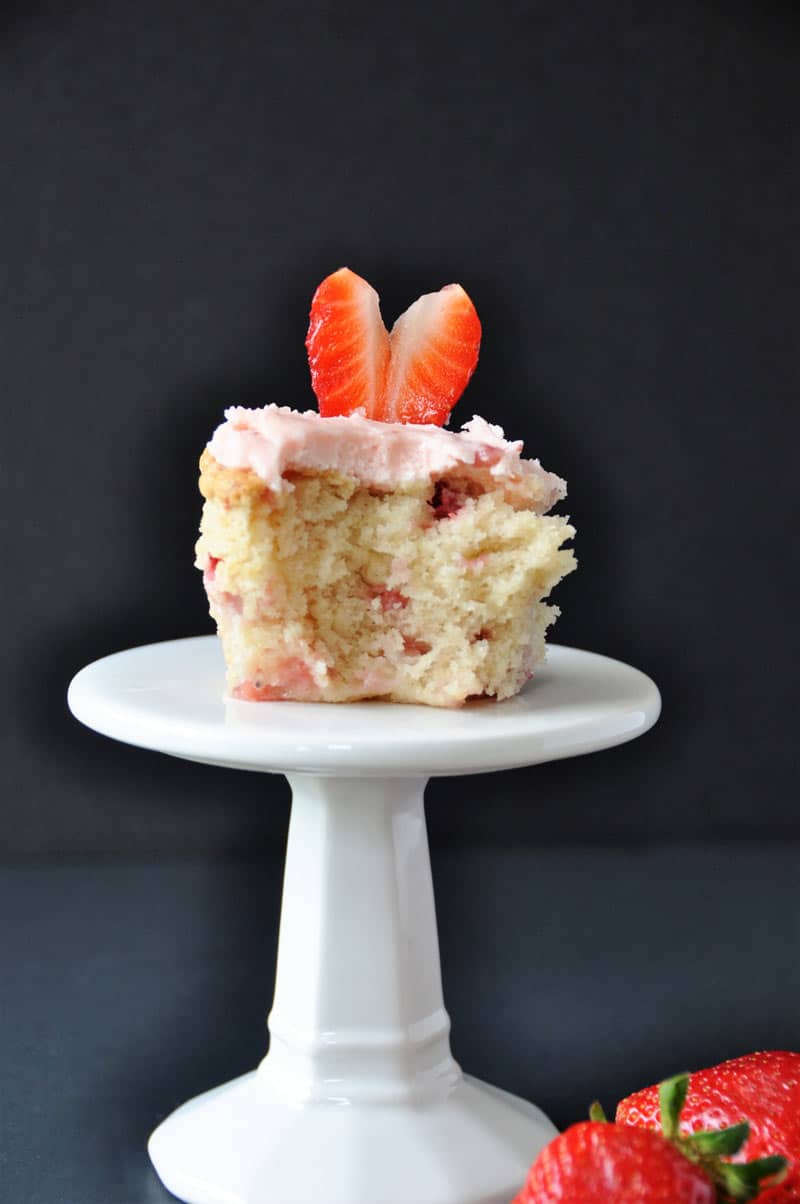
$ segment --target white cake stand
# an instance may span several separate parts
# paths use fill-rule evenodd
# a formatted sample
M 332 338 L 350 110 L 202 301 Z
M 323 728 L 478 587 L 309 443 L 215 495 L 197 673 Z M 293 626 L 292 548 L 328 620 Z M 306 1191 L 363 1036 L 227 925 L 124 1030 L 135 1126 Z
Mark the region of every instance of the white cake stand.
M 537 1107 L 462 1074 L 449 1050 L 449 1019 L 443 1003 L 433 893 L 422 794 L 428 777 L 502 770 L 587 753 L 634 739 L 656 722 L 661 704 L 657 688 L 642 672 L 601 656 L 556 645 L 523 694 L 505 703 L 480 702 L 456 711 L 377 703 L 343 705 L 223 702 L 223 661 L 216 637 L 200 637 L 141 647 L 107 657 L 80 671 L 69 688 L 69 707 L 83 724 L 121 741 L 209 764 L 287 774 L 293 797 L 286 864 L 269 1051 L 257 1070 L 191 1100 L 166 1119 L 150 1137 L 149 1154 L 166 1188 L 193 1204 L 509 1204 L 536 1153 L 556 1130 Z

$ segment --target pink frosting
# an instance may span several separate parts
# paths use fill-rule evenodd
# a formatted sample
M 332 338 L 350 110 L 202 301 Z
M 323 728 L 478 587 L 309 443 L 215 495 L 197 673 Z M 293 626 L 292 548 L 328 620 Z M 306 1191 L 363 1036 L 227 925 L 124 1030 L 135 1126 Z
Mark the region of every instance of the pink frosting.
M 314 411 L 301 412 L 270 404 L 258 410 L 232 406 L 225 411 L 226 420 L 214 433 L 208 447 L 216 460 L 227 468 L 251 468 L 273 492 L 289 487 L 284 475 L 291 470 L 335 470 L 375 487 L 391 488 L 402 482 L 437 477 L 456 469 L 473 467 L 490 473 L 500 483 L 537 477 L 543 493 L 542 508 L 546 510 L 567 493 L 564 480 L 544 470 L 537 460 L 523 460 L 521 441 L 506 442 L 502 429 L 476 416 L 457 433 L 429 424 L 383 423 L 356 414 L 340 417 L 323 417 Z

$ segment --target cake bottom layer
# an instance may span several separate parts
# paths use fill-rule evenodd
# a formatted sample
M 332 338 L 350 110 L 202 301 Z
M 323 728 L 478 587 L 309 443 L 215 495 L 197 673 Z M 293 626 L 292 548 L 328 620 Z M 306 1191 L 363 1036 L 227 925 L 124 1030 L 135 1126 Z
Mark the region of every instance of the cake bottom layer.
M 544 601 L 555 583 L 574 567 L 573 553 L 561 546 L 574 532 L 565 517 L 537 514 L 499 488 L 486 489 L 465 478 L 413 483 L 392 493 L 379 493 L 335 472 L 293 476 L 284 492 L 270 495 L 249 471 L 223 469 L 206 453 L 200 484 L 206 499 L 196 555 L 225 653 L 229 694 L 236 698 L 255 701 L 272 699 L 341 702 L 372 698 L 453 707 L 476 695 L 503 699 L 519 691 L 545 653 L 545 630 L 559 612 Z

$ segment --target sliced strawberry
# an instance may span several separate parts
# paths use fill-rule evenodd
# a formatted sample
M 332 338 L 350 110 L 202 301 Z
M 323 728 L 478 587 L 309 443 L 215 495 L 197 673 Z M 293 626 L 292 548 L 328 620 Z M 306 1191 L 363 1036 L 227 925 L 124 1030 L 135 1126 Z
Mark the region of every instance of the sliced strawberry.
M 481 325 L 473 303 L 461 285 L 450 284 L 436 293 L 423 295 L 397 319 L 391 333 L 391 357 L 382 406 L 377 416 L 386 421 L 445 424 L 453 406 L 463 392 L 477 364 L 481 335 Z
M 368 417 L 376 417 L 384 389 L 390 354 L 389 336 L 381 318 L 378 294 L 365 280 L 345 267 L 322 280 L 313 297 L 306 341 L 313 388 L 318 400 L 320 414 L 324 416 L 347 415 L 362 407 Z

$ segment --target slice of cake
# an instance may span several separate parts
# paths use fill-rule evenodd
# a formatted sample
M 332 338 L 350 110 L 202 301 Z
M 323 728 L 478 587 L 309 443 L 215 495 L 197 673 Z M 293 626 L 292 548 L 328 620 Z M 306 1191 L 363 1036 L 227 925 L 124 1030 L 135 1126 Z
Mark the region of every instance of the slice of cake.
M 231 408 L 201 457 L 200 487 L 205 499 L 197 557 L 225 653 L 229 692 L 235 699 L 345 702 L 371 697 L 449 707 L 479 695 L 507 699 L 521 688 L 545 653 L 545 630 L 558 612 L 544 601 L 557 581 L 574 567 L 573 553 L 561 546 L 575 533 L 566 518 L 546 513 L 565 493 L 564 482 L 521 455 L 522 444 L 506 442 L 501 430 L 476 417 L 457 433 L 440 427 L 474 367 L 481 330 L 468 297 L 457 285 L 419 300 L 386 334 L 373 289 L 344 268 L 321 285 L 314 300 L 308 345 L 321 414 L 272 406 L 256 409 Z

